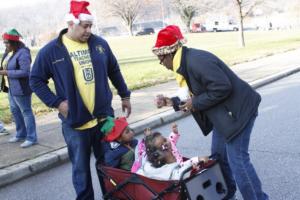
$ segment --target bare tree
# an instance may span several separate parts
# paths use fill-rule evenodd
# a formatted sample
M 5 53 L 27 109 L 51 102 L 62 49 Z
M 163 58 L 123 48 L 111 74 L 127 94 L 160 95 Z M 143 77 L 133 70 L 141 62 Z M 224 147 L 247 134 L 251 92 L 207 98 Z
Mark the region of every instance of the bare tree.
M 234 0 L 236 4 L 238 9 L 239 23 L 240 41 L 241 46 L 244 47 L 245 47 L 244 30 L 244 24 L 243 26 L 244 18 L 245 18 L 250 14 L 257 5 L 262 3 L 262 0 Z
M 174 4 L 175 9 L 179 12 L 181 18 L 186 27 L 189 32 L 191 31 L 190 26 L 192 18 L 196 15 L 197 11 L 197 7 L 195 7 L 192 3 L 192 1 L 188 0 L 175 0 L 173 6 Z
M 203 14 L 211 10 L 212 1 L 206 0 L 198 1 L 200 0 L 173 0 L 173 5 L 175 9 L 179 14 L 188 31 L 191 32 L 191 23 L 193 18 L 200 13 Z
M 138 16 L 141 5 L 141 0 L 110 0 L 109 3 L 109 10 L 111 15 L 122 19 L 131 35 L 133 35 L 133 29 L 132 31 L 133 25 L 133 24 Z

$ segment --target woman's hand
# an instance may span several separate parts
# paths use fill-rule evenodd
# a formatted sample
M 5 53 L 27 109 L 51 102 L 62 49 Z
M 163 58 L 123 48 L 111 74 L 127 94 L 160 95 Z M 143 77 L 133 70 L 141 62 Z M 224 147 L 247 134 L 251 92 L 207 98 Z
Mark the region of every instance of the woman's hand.
M 187 99 L 185 103 L 181 105 L 179 105 L 180 110 L 185 111 L 183 112 L 191 111 L 193 108 L 192 102 L 192 98 L 188 99 Z
M 161 107 L 166 106 L 166 103 L 164 95 L 160 94 L 158 95 L 157 95 L 155 99 L 155 103 L 158 109 L 159 108 L 163 108 Z
M 155 99 L 155 103 L 157 107 L 157 108 L 161 108 L 165 106 L 173 106 L 173 103 L 171 99 L 171 98 L 163 96 L 165 95 L 160 94 L 158 95 L 157 95 Z

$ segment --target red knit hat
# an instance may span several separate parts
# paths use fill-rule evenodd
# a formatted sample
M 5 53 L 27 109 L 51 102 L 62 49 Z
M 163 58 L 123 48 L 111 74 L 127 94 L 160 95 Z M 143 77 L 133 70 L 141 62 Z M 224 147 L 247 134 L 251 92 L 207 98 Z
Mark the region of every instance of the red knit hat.
M 90 12 L 87 8 L 88 5 L 89 7 L 89 2 L 85 1 L 75 0 L 71 0 L 70 5 L 70 11 L 66 17 L 66 20 L 67 22 L 72 21 L 76 24 L 79 24 L 80 21 L 93 21 L 93 17 Z
M 20 41 L 21 34 L 15 29 L 12 29 L 6 32 L 2 35 L 3 40 L 18 41 Z
M 158 32 L 156 43 L 152 50 L 154 54 L 159 55 L 164 55 L 169 54 L 174 52 L 186 42 L 186 41 L 181 32 L 179 27 L 175 25 L 170 25 L 159 31 L 159 34 Z
M 123 118 L 118 118 L 114 120 L 114 125 L 110 132 L 105 136 L 104 140 L 110 142 L 115 140 L 119 138 L 125 129 L 128 125 L 128 123 L 125 117 L 121 117 Z

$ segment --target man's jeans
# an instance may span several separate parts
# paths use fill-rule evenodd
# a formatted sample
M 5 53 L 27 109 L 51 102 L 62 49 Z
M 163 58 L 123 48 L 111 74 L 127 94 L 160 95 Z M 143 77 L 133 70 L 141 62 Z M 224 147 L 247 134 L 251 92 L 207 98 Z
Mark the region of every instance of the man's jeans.
M 212 154 L 217 153 L 220 155 L 222 169 L 227 185 L 228 189 L 228 193 L 227 198 L 231 198 L 235 193 L 237 184 L 240 191 L 242 195 L 244 200 L 267 200 L 268 196 L 262 191 L 262 185 L 250 160 L 248 150 L 250 139 L 251 132 L 257 115 L 255 115 L 248 123 L 241 133 L 231 140 L 230 142 L 226 143 L 225 138 L 221 133 L 218 133 L 214 128 L 212 139 Z
M 31 102 L 31 95 L 26 95 L 14 96 L 10 94 L 12 93 L 8 93 L 10 108 L 14 118 L 16 126 L 16 137 L 21 139 L 25 139 L 32 142 L 37 142 L 36 127 L 35 118 L 32 111 Z
M 90 161 L 91 149 L 93 149 L 94 155 L 97 161 L 99 162 L 103 161 L 103 152 L 101 148 L 101 140 L 103 135 L 100 131 L 100 124 L 92 128 L 84 130 L 76 130 L 72 128 L 67 124 L 63 122 L 62 125 L 62 129 L 64 138 L 67 145 L 69 157 L 71 161 L 72 165 L 72 175 L 73 185 L 75 189 L 77 196 L 77 200 L 94 200 L 94 193 L 92 183 L 90 165 Z M 100 185 L 103 193 L 105 193 L 103 186 L 104 185 L 102 181 L 101 177 L 99 177 Z

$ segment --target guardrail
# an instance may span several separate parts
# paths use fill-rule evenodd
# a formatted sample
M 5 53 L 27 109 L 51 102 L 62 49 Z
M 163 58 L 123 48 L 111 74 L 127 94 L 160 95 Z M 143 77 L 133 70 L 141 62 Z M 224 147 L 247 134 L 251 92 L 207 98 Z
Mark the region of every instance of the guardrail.
M 118 59 L 118 63 L 121 65 L 122 64 L 126 64 L 135 63 L 149 61 L 153 61 L 157 60 L 157 57 L 155 56 L 141 56 L 143 57 L 138 57 L 128 58 Z

